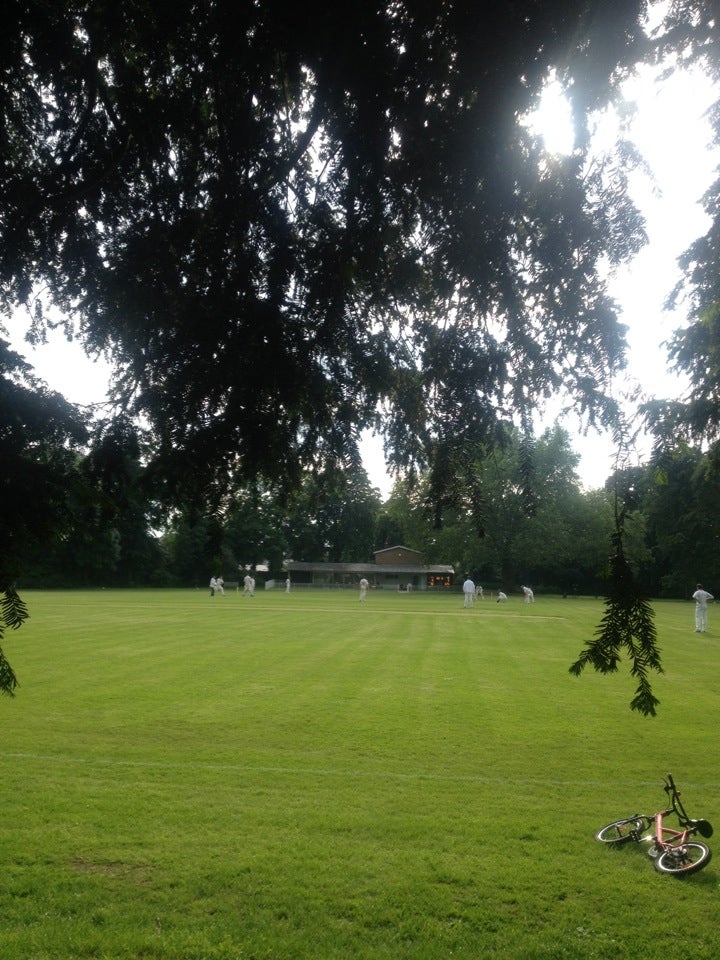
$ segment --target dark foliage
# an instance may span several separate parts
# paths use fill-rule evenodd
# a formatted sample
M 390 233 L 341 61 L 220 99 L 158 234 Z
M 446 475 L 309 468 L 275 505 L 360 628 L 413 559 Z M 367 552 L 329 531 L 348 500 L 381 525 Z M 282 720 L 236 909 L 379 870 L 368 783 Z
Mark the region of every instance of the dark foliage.
M 118 364 L 117 395 L 128 414 L 146 418 L 154 431 L 152 470 L 168 498 L 204 497 L 210 482 L 224 486 L 231 475 L 297 484 L 303 467 L 351 457 L 358 429 L 381 416 L 393 462 L 401 466 L 426 462 L 442 476 L 451 449 L 493 441 L 497 419 L 518 412 L 527 417 L 542 398 L 563 384 L 587 417 L 612 418 L 613 404 L 604 392 L 608 374 L 622 362 L 623 335 L 597 270 L 601 258 L 621 259 L 643 242 L 642 225 L 626 197 L 624 164 L 585 164 L 586 112 L 608 100 L 617 81 L 647 49 L 638 21 L 645 3 L 524 2 L 482 7 L 469 0 L 354 4 L 237 4 L 234 0 L 149 2 L 78 0 L 49 3 L 11 1 L 5 5 L 0 50 L 3 145 L 0 184 L 0 268 L 4 307 L 30 301 L 40 282 L 91 350 L 109 351 Z M 552 69 L 567 83 L 576 113 L 578 150 L 570 157 L 550 159 L 520 118 L 533 107 Z M 33 299 L 38 333 L 44 320 L 40 296 Z
M 76 452 L 87 436 L 86 426 L 78 410 L 33 378 L 26 362 L 0 337 L 0 449 L 3 453 L 0 477 L 0 641 L 7 627 L 17 629 L 27 617 L 27 611 L 16 591 L 16 581 L 30 553 L 41 546 L 46 550 L 67 522 L 67 491 L 76 481 Z M 11 694 L 18 682 L 11 667 L 0 649 L 0 691 Z
M 658 448 L 664 452 L 672 450 L 679 441 L 717 447 L 720 440 L 720 275 L 718 271 L 720 256 L 720 177 L 712 184 L 702 201 L 710 220 L 706 233 L 695 241 L 679 260 L 683 276 L 668 300 L 669 308 L 681 303 L 687 312 L 688 322 L 672 336 L 669 346 L 669 357 L 675 368 L 688 377 L 690 386 L 686 396 L 680 401 L 652 401 L 644 407 L 647 419 L 658 439 Z M 658 39 L 657 53 L 659 57 L 681 51 L 684 64 L 701 66 L 716 82 L 720 77 L 720 7 L 715 0 L 672 0 L 668 17 Z M 713 129 L 715 145 L 720 144 L 720 102 L 716 101 L 708 116 Z
M 595 639 L 588 644 L 570 668 L 572 674 L 578 677 L 587 665 L 604 674 L 616 672 L 624 651 L 629 658 L 631 675 L 639 681 L 630 707 L 646 716 L 654 716 L 659 702 L 651 690 L 650 671 L 662 672 L 653 612 L 648 599 L 641 594 L 631 567 L 624 554 L 623 543 L 623 526 L 627 507 L 623 505 L 616 510 L 616 528 L 608 578 L 608 590 L 605 602 L 605 613 L 597 630 Z
M 4 634 L 5 628 L 18 629 L 29 616 L 26 606 L 12 587 L 7 586 L 0 596 L 0 639 Z M 17 678 L 1 648 L 0 650 L 0 693 L 12 695 L 17 686 Z

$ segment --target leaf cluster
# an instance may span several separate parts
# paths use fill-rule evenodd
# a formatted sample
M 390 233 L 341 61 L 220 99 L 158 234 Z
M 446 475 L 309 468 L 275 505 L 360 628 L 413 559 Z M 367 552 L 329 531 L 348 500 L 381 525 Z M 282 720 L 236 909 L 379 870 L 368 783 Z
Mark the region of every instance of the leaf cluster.
M 7 586 L 0 595 L 0 640 L 3 636 L 6 628 L 18 629 L 29 616 L 26 606 L 12 587 Z M 12 696 L 17 686 L 17 677 L 0 647 L 0 693 Z
M 587 665 L 604 674 L 616 672 L 623 652 L 630 658 L 630 674 L 639 681 L 630 707 L 646 716 L 654 716 L 659 702 L 651 690 L 650 671 L 662 673 L 662 669 L 652 609 L 647 599 L 639 594 L 631 567 L 624 555 L 621 543 L 618 538 L 617 548 L 610 561 L 609 588 L 605 603 L 605 612 L 596 632 L 596 638 L 588 644 L 570 668 L 572 674 L 578 677 Z

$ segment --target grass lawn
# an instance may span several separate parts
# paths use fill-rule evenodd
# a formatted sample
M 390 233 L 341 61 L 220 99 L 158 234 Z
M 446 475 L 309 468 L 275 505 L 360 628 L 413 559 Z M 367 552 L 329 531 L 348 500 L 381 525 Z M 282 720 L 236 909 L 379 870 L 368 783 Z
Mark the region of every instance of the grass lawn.
M 657 718 L 642 718 L 628 709 L 634 686 L 626 667 L 615 677 L 571 676 L 567 668 L 597 629 L 602 601 L 537 597 L 535 604 L 482 602 L 466 611 L 459 596 L 371 592 L 363 604 L 354 592 L 259 592 L 252 600 L 235 593 L 212 599 L 204 591 L 25 592 L 32 617 L 20 631 L 7 633 L 2 644 L 21 682 L 15 699 L 2 698 L 0 895 L 2 960 L 330 960 L 636 958 L 647 960 L 718 960 L 720 931 L 717 919 L 720 854 L 704 871 L 682 880 L 656 873 L 640 845 L 606 850 L 592 837 L 610 819 L 663 807 L 662 776 L 672 771 L 691 817 L 708 817 L 720 829 L 720 771 L 717 756 L 720 611 L 710 607 L 710 631 L 695 635 L 691 604 L 659 603 L 654 606 L 666 673 L 653 681 L 660 704 Z

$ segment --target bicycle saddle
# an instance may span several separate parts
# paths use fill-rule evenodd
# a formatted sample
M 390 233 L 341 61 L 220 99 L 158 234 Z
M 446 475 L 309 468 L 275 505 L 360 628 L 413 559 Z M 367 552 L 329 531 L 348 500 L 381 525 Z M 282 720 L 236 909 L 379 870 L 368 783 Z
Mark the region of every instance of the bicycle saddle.
M 713 828 L 709 821 L 702 819 L 692 820 L 690 822 L 694 829 L 696 829 L 703 837 L 708 838 L 713 835 Z

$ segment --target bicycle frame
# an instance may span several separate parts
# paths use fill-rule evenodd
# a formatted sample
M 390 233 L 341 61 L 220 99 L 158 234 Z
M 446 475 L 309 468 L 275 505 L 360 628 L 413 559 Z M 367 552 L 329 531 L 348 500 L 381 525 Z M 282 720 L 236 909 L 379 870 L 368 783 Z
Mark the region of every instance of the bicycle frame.
M 656 813 L 654 817 L 654 833 L 652 837 L 655 849 L 659 853 L 674 847 L 682 846 L 695 831 L 682 807 L 678 792 L 673 789 L 673 804 L 669 809 Z M 665 825 L 664 818 L 673 813 L 677 814 L 683 830 L 676 830 Z M 666 786 L 666 790 L 672 789 Z

